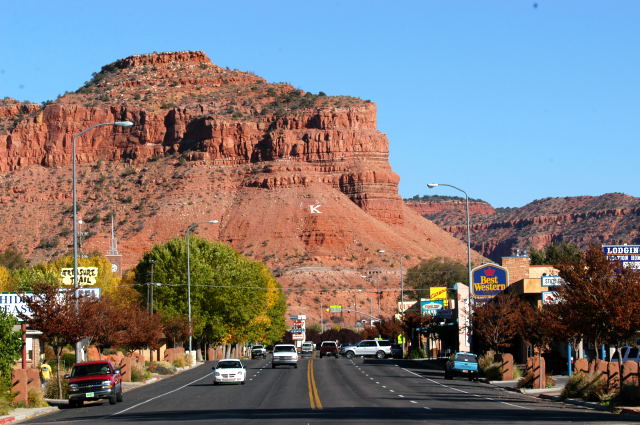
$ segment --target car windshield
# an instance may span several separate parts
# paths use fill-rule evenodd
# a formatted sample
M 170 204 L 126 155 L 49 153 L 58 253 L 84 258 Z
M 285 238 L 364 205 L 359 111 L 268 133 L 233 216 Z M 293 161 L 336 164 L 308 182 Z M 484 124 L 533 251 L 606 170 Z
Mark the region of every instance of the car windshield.
M 323 345 L 321 346 L 326 347 L 335 347 L 337 346 L 335 342 L 325 342 L 321 344 Z
M 217 364 L 216 368 L 242 368 L 242 366 L 241 362 L 237 361 L 222 361 Z
M 254 351 L 256 349 L 263 349 L 263 346 L 259 345 L 257 345 L 253 347 Z
M 477 358 L 474 354 L 464 353 L 459 353 L 455 355 L 455 361 L 472 362 L 477 362 Z
M 274 348 L 274 352 L 295 352 L 295 348 L 292 346 L 277 346 Z
M 379 340 L 378 343 L 380 346 L 390 346 L 391 344 L 392 343 L 388 340 Z
M 73 377 L 81 377 L 95 375 L 102 375 L 110 373 L 110 369 L 108 364 L 104 363 L 98 363 L 96 364 L 92 364 L 80 365 L 74 366 L 71 375 Z

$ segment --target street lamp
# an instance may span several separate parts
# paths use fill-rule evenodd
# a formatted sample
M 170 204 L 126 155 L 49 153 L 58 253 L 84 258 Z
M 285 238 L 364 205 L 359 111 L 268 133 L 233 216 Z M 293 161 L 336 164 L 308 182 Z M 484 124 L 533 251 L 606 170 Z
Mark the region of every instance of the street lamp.
M 108 122 L 97 124 L 88 128 L 73 136 L 72 141 L 72 191 L 73 213 L 73 278 L 76 303 L 75 302 L 76 314 L 78 310 L 78 298 L 77 294 L 78 284 L 78 230 L 77 207 L 77 189 L 76 166 L 76 139 L 85 133 L 97 127 L 111 125 L 126 128 L 135 125 L 130 121 L 116 121 L 114 122 Z M 76 362 L 81 362 L 82 360 L 80 341 L 76 342 Z
M 191 294 L 190 271 L 190 232 L 194 229 L 199 225 L 209 223 L 214 224 L 220 222 L 217 220 L 210 220 L 191 224 L 186 231 L 186 241 L 187 263 L 187 278 L 188 300 L 188 313 L 189 335 L 189 356 L 191 356 L 192 350 L 192 330 L 191 307 Z
M 376 284 L 377 304 L 377 312 L 378 310 L 377 317 L 380 318 L 381 316 L 381 292 L 379 287 L 379 283 L 376 279 Z M 372 276 L 368 275 L 361 275 L 359 276 L 363 279 L 372 279 Z
M 450 187 L 457 190 L 461 192 L 465 195 L 466 207 L 467 235 L 467 255 L 468 277 L 469 292 L 468 303 L 468 315 L 469 327 L 471 327 L 471 301 L 472 295 L 471 297 L 472 274 L 471 270 L 470 243 L 470 225 L 469 202 L 469 198 L 467 192 L 453 185 L 440 183 L 430 183 L 426 185 L 430 189 L 440 186 L 445 186 Z M 471 345 L 471 334 L 469 329 L 468 334 L 468 341 L 470 347 Z
M 404 294 L 403 271 L 403 263 L 402 256 L 401 254 L 391 250 L 383 249 L 378 249 L 377 252 L 380 253 L 390 253 L 398 256 L 400 261 L 400 273 L 401 295 L 401 305 L 400 312 L 403 316 L 404 314 L 405 309 L 404 302 Z

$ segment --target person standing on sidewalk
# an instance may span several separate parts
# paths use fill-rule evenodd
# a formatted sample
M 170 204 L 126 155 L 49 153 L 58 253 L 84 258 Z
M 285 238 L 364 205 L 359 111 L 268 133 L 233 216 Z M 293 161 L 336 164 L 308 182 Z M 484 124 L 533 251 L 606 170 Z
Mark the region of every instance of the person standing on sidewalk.
M 41 380 L 43 388 L 44 386 L 45 388 L 47 384 L 51 377 L 51 366 L 45 362 L 43 362 L 40 367 Z

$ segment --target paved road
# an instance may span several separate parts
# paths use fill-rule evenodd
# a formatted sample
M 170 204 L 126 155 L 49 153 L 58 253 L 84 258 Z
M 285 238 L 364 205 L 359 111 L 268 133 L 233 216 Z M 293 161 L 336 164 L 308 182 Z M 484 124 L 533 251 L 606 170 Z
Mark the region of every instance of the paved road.
M 418 363 L 409 361 L 318 358 L 301 360 L 298 369 L 284 367 L 272 370 L 268 360 L 248 360 L 249 380 L 246 385 L 212 386 L 211 363 L 170 378 L 127 392 L 123 403 L 111 406 L 106 402 L 97 402 L 79 409 L 65 409 L 27 422 L 43 424 L 47 423 L 120 424 L 143 423 L 165 424 L 182 423 L 195 424 L 218 423 L 241 424 L 416 424 L 421 423 L 448 424 L 581 423 L 637 423 L 637 418 L 571 407 L 501 390 L 487 384 L 472 382 L 460 378 L 445 382 L 441 372 L 420 368 Z

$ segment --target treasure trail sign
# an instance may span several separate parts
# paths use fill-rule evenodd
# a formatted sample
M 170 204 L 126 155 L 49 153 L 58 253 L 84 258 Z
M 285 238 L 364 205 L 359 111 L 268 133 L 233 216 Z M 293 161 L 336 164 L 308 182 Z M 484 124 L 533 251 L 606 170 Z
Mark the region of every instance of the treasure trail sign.
M 472 293 L 474 298 L 487 300 L 492 298 L 504 291 L 507 287 L 509 282 L 508 275 L 508 270 L 496 264 L 489 263 L 477 267 L 472 270 Z

